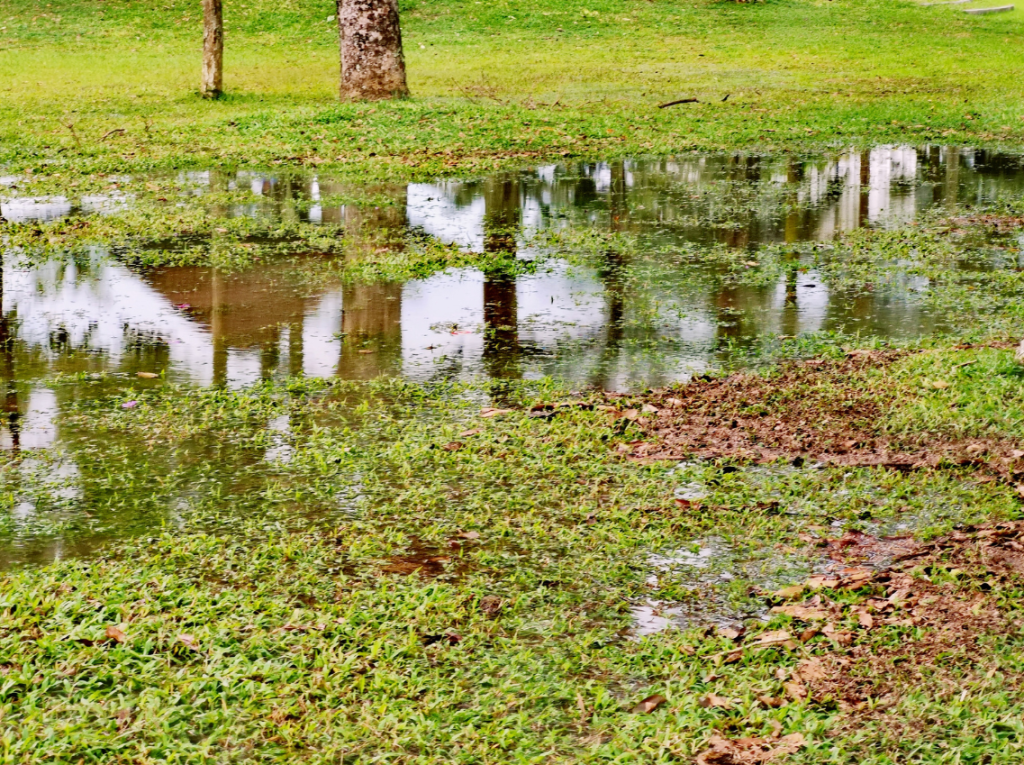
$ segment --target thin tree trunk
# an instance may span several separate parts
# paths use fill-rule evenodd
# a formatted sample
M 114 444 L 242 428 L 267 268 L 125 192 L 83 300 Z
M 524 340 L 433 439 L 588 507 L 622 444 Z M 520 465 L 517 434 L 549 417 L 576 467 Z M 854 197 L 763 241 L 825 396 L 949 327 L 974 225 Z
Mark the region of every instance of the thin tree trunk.
M 201 95 L 208 98 L 216 98 L 221 94 L 222 88 L 223 54 L 223 33 L 222 0 L 203 0 L 203 50 Z
M 403 97 L 408 95 L 397 0 L 337 0 L 341 59 L 341 80 L 340 95 L 343 100 L 374 100 Z

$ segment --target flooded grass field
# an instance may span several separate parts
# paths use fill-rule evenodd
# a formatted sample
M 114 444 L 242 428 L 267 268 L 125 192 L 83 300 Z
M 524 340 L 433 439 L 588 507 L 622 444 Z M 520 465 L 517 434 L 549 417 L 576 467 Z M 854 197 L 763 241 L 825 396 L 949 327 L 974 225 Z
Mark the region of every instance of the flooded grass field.
M 942 622 L 943 586 L 981 587 L 968 563 L 946 575 L 937 557 L 924 604 L 900 621 L 878 600 L 922 538 L 976 543 L 960 529 L 1020 516 L 1021 373 L 1011 351 L 1023 329 L 1022 155 L 958 148 L 885 146 L 818 157 L 717 154 L 553 165 L 465 180 L 355 187 L 312 172 L 211 172 L 96 179 L 86 195 L 36 193 L 46 182 L 10 175 L 0 196 L 6 226 L 0 323 L 0 563 L 7 571 L 0 597 L 33 599 L 37 611 L 9 608 L 0 627 L 3 718 L 68 758 L 89 747 L 110 757 L 173 748 L 193 758 L 237 735 L 246 756 L 346 758 L 392 736 L 398 761 L 433 761 L 407 735 L 478 761 L 519 749 L 598 758 L 647 740 L 655 761 L 690 757 L 720 733 L 750 732 L 762 747 L 810 763 L 835 754 L 830 733 L 861 719 L 851 754 L 888 735 L 886 712 L 864 718 L 864 691 L 846 663 L 832 668 L 828 686 L 805 662 L 832 662 L 836 645 L 921 644 L 919 625 Z M 931 707 L 948 674 L 920 684 L 935 725 L 959 724 L 974 737 L 987 722 Z M 1004 632 L 994 652 L 1010 684 L 1019 672 L 1016 632 Z M 1005 686 L 962 670 L 994 699 Z M 507 730 L 530 731 L 530 743 L 495 743 Z M 1009 602 L 1015 590 L 988 580 L 988 591 Z M 796 604 L 810 581 L 825 594 Z M 956 616 L 969 627 L 1002 615 Z M 83 692 L 112 705 L 82 708 Z M 938 641 L 951 656 L 972 647 Z

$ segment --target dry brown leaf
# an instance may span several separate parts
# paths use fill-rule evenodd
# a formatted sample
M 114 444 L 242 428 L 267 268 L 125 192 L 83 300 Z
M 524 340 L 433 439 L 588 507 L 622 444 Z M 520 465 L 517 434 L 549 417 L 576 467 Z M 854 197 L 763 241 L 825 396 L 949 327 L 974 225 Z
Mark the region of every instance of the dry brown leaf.
M 730 700 L 712 693 L 710 693 L 700 700 L 700 706 L 704 708 L 716 708 L 729 709 L 733 706 Z
M 482 431 L 478 428 L 474 428 L 476 429 L 471 429 L 463 432 L 459 434 L 459 437 L 466 438 L 477 435 Z
M 461 450 L 464 446 L 463 442 L 454 441 L 446 444 L 441 448 L 447 451 L 456 451 Z
M 874 625 L 874 617 L 865 609 L 861 609 L 857 613 L 860 626 L 866 629 L 871 629 Z
M 806 687 L 799 679 L 795 678 L 792 681 L 783 683 L 783 688 L 787 695 L 795 701 L 799 701 L 804 699 L 808 696 Z
M 632 709 L 632 713 L 642 714 L 648 714 L 652 712 L 667 701 L 665 697 L 659 694 L 654 694 L 644 699 Z
M 105 632 L 105 637 L 120 644 L 127 642 L 127 636 L 117 625 L 107 625 Z
M 769 643 L 778 643 L 787 641 L 792 639 L 792 635 L 786 631 L 782 630 L 772 631 L 762 633 L 758 638 L 758 642 L 763 645 Z
M 744 634 L 745 629 L 738 629 L 729 627 L 727 628 L 719 628 L 717 631 L 718 635 L 729 640 L 736 640 Z
M 151 379 L 158 378 L 160 374 L 148 372 L 138 372 L 137 375 L 140 378 L 147 379 Z
M 481 416 L 485 418 L 490 418 L 511 413 L 515 410 L 508 409 L 490 408 L 485 408 L 481 410 Z
M 807 622 L 818 621 L 823 621 L 829 618 L 830 613 L 820 608 L 816 608 L 799 605 L 788 605 L 771 608 L 771 612 L 786 615 L 798 620 Z
M 808 586 L 799 584 L 782 588 L 772 593 L 773 596 L 785 599 L 792 599 L 803 596 Z
M 195 637 L 188 633 L 182 633 L 177 637 L 178 642 L 190 649 L 198 652 L 200 649 L 197 641 Z
M 806 585 L 810 590 L 825 589 L 835 589 L 839 585 L 841 580 L 837 577 L 820 575 L 818 576 L 813 576 L 807 580 Z
M 824 664 L 819 657 L 811 657 L 801 661 L 797 664 L 796 671 L 802 680 L 806 682 L 811 682 L 825 679 L 827 675 Z
M 793 754 L 805 745 L 804 736 L 798 732 L 778 739 L 760 738 L 727 739 L 714 734 L 708 742 L 708 748 L 697 756 L 696 761 L 697 765 L 759 765 Z

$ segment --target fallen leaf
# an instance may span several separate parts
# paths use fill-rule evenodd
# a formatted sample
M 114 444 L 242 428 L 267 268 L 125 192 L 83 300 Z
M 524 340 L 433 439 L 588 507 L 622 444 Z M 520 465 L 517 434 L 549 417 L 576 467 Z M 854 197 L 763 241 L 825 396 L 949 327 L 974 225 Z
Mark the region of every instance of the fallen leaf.
M 481 416 L 487 418 L 499 416 L 511 413 L 514 411 L 510 409 L 488 408 L 481 409 Z
M 645 413 L 656 413 L 659 411 L 658 408 L 650 404 L 644 404 L 641 411 Z
M 727 628 L 719 628 L 717 631 L 719 636 L 731 640 L 736 640 L 744 634 L 745 629 L 738 629 L 729 627 Z
M 469 430 L 459 433 L 459 437 L 466 438 L 477 435 L 482 431 L 478 428 Z
M 623 418 L 633 421 L 639 419 L 640 415 L 639 410 L 635 409 L 626 409 L 622 414 Z
M 858 621 L 861 627 L 867 629 L 871 629 L 874 625 L 874 620 L 871 614 L 865 610 L 860 610 L 858 613 Z
M 794 585 L 792 586 L 784 587 L 772 593 L 773 596 L 785 599 L 793 599 L 802 596 L 805 592 L 808 586 L 804 585 Z
M 805 745 L 803 734 L 795 733 L 778 739 L 768 738 L 746 738 L 733 740 L 714 735 L 708 740 L 708 748 L 697 756 L 695 765 L 757 765 L 793 754 Z
M 830 576 L 813 576 L 807 580 L 806 585 L 810 590 L 825 589 L 834 589 L 840 584 L 840 580 L 838 577 Z
M 775 607 L 771 609 L 771 613 L 779 613 L 806 622 L 826 620 L 830 614 L 826 611 L 820 608 L 816 608 L 799 605 L 787 605 Z
M 786 702 L 781 698 L 777 697 L 759 696 L 756 698 L 763 705 L 770 708 L 778 708 L 784 706 Z
M 681 399 L 675 398 L 669 398 L 664 401 L 666 405 L 671 408 L 675 408 L 682 407 L 684 403 Z
M 807 689 L 799 679 L 795 679 L 792 681 L 783 683 L 783 688 L 787 695 L 795 701 L 799 701 L 808 697 Z
M 478 606 L 480 611 L 489 616 L 494 617 L 500 612 L 503 604 L 501 598 L 492 595 L 488 595 L 480 599 Z
M 800 678 L 806 682 L 811 682 L 825 679 L 827 676 L 823 663 L 819 657 L 811 657 L 801 661 L 797 664 L 796 671 Z
M 186 647 L 197 652 L 200 650 L 197 640 L 192 634 L 184 633 L 178 636 L 177 640 Z
M 121 644 L 127 642 L 127 636 L 120 628 L 115 625 L 107 625 L 105 632 L 105 636 L 109 639 Z
M 466 532 L 460 532 L 457 536 L 464 539 L 471 540 L 475 540 L 481 538 L 481 533 L 474 531 L 468 531 Z
M 930 388 L 937 390 L 941 390 L 948 389 L 952 385 L 945 381 L 937 380 L 935 381 L 931 381 L 927 383 Z
M 756 261 L 747 261 L 743 264 L 748 267 L 757 267 L 761 264 L 760 263 Z
M 780 643 L 792 639 L 792 635 L 786 631 L 782 630 L 772 631 L 762 633 L 759 637 L 758 641 L 761 645 L 768 643 Z
M 668 701 L 665 697 L 659 694 L 654 694 L 644 699 L 632 709 L 632 712 L 638 714 L 649 714 Z
M 443 449 L 447 451 L 456 451 L 461 450 L 464 446 L 463 442 L 454 441 L 448 443 L 444 445 Z
M 730 700 L 712 693 L 710 693 L 700 700 L 700 706 L 704 708 L 716 708 L 729 709 L 733 706 Z
M 138 372 L 137 375 L 140 378 L 149 379 L 158 378 L 160 374 L 149 372 Z

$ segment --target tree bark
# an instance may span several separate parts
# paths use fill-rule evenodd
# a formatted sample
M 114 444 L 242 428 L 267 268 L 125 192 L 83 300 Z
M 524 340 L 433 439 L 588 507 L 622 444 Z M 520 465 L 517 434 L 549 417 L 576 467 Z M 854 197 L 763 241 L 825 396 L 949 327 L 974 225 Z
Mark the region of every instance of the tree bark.
M 217 98 L 222 91 L 223 49 L 223 33 L 222 0 L 203 0 L 203 50 L 201 94 L 207 98 Z
M 341 59 L 341 80 L 340 95 L 343 100 L 376 100 L 408 96 L 408 91 L 397 0 L 337 0 Z

